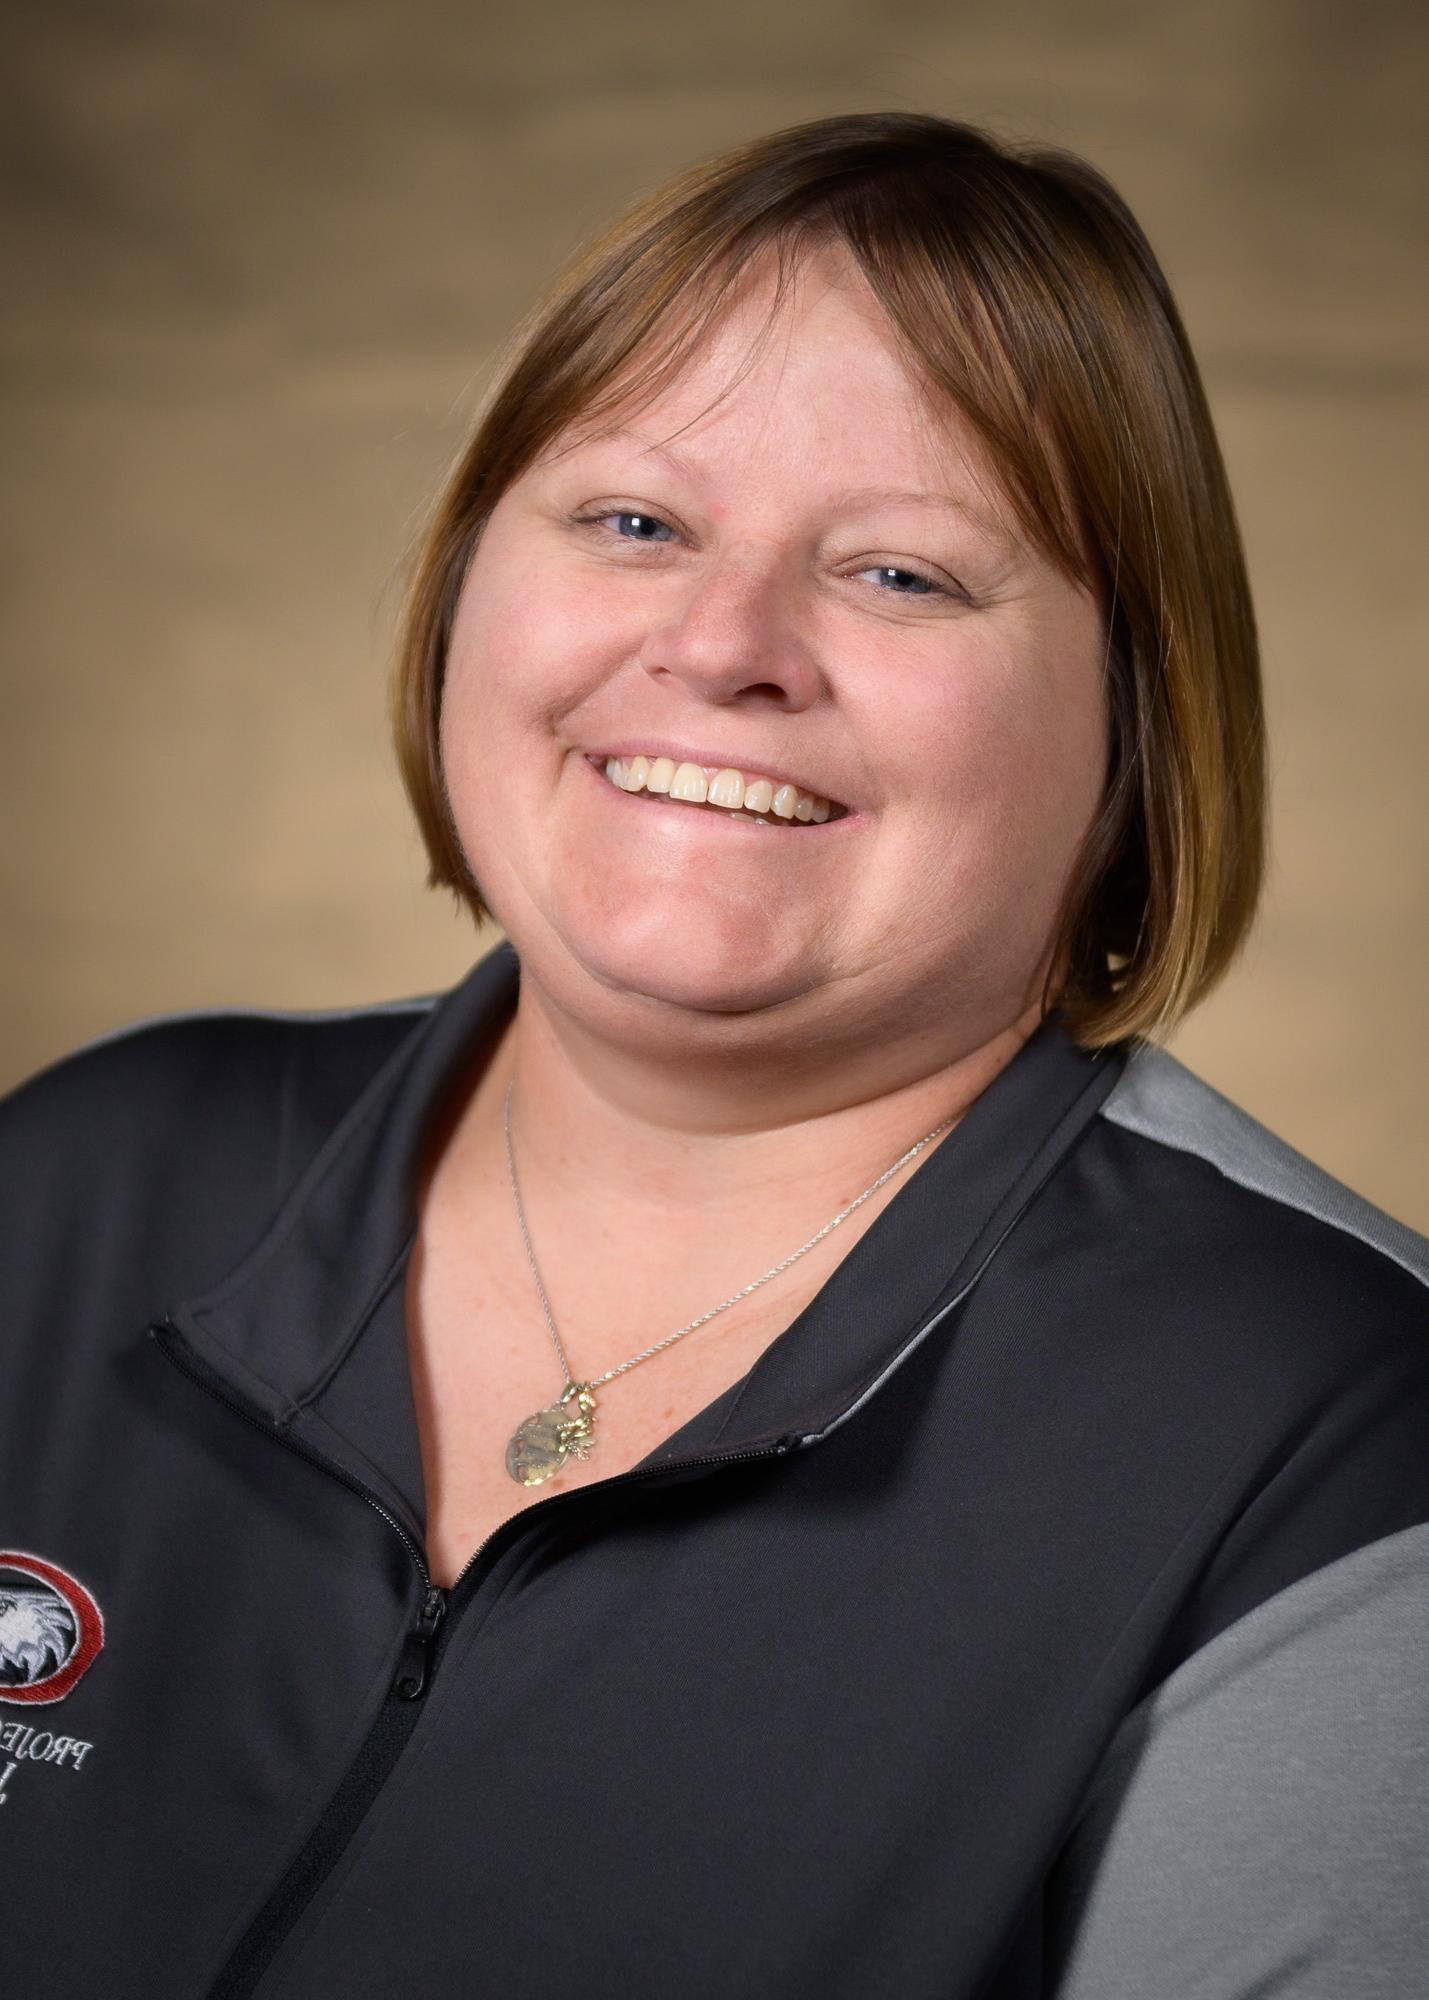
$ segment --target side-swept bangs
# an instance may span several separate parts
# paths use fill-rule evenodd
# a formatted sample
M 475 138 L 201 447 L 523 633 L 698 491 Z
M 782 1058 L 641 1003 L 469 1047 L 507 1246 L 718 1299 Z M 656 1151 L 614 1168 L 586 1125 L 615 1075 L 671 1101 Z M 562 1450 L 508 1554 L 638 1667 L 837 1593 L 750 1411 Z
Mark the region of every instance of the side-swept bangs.
M 1088 1047 L 1166 1027 L 1205 993 L 1229 963 L 1252 921 L 1264 864 L 1265 760 L 1256 630 L 1234 508 L 1198 371 L 1170 290 L 1143 233 L 1109 182 L 1081 159 L 1057 149 L 1006 145 L 970 126 L 913 114 L 860 114 L 809 123 L 756 141 L 677 178 L 617 224 L 572 265 L 519 332 L 512 357 L 440 500 L 412 571 L 394 677 L 393 719 L 400 766 L 428 849 L 432 885 L 451 887 L 479 917 L 484 910 L 452 824 L 439 765 L 439 718 L 444 665 L 458 596 L 482 526 L 507 487 L 562 438 L 655 395 L 709 328 L 752 259 L 773 252 L 778 273 L 771 318 L 804 251 L 813 243 L 841 242 L 863 272 L 933 403 L 954 407 L 972 427 L 1027 540 L 1097 598 L 1106 619 L 1110 767 L 1104 800 L 1068 883 L 1054 965 L 1057 1004 L 1070 1030 Z

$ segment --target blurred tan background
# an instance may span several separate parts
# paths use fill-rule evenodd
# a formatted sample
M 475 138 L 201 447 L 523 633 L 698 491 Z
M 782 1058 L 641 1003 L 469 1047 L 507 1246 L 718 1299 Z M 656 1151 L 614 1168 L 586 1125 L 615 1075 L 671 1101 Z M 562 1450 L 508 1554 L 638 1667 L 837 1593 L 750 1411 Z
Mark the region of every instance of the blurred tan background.
M 1010 0 L 728 0 L 714 9 L 560 0 L 504 8 L 429 0 L 252 0 L 240 9 L 186 0 L 52 2 L 12 17 L 5 199 L 4 543 L 8 561 L 0 782 L 0 1086 L 110 1027 L 151 1013 L 231 1003 L 313 1008 L 430 990 L 458 977 L 476 949 L 469 927 L 428 891 L 384 741 L 383 686 L 400 556 L 473 411 L 498 345 L 561 257 L 628 200 L 685 162 L 774 126 L 850 108 L 928 109 L 1073 147 L 1107 171 L 1142 220 L 1175 286 L 1205 373 L 1242 513 L 1265 645 L 1276 788 L 1274 873 L 1257 941 L 1227 985 L 1175 1039 L 1181 1056 L 1311 1156 L 1401 1218 L 1429 1230 L 1423 1030 L 1429 1015 L 1426 455 L 1422 118 L 1429 16 L 1412 4 L 1213 0 L 1197 8 L 1086 0 L 1035 8 Z

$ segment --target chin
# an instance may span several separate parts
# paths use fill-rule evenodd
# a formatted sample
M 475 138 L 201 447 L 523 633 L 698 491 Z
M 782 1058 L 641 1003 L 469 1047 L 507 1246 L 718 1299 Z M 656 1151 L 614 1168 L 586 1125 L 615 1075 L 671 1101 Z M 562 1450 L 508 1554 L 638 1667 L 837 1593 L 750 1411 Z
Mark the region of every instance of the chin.
M 574 1000 L 577 986 L 588 981 L 607 995 L 691 1014 L 746 1014 L 780 1004 L 809 989 L 811 968 L 809 951 L 798 943 L 797 927 L 778 922 L 749 895 L 723 895 L 707 884 L 624 877 L 612 869 L 596 874 L 568 867 L 547 881 L 547 894 L 527 898 L 526 940 L 512 932 L 519 953 L 530 942 L 534 976 Z
M 593 951 L 585 955 L 583 969 L 612 994 L 693 1015 L 735 1016 L 763 1012 L 794 1000 L 808 990 L 807 977 L 789 970 L 724 963 L 700 964 L 698 955 L 666 953 L 648 958 Z
M 579 1008 L 582 988 L 587 1007 L 595 996 L 596 1005 L 670 1012 L 683 1016 L 732 1017 L 767 1011 L 798 999 L 810 989 L 807 966 L 756 951 L 740 952 L 721 947 L 717 939 L 692 939 L 684 929 L 633 939 L 557 927 L 561 964 L 533 967 L 539 978 L 552 972 L 564 995 Z

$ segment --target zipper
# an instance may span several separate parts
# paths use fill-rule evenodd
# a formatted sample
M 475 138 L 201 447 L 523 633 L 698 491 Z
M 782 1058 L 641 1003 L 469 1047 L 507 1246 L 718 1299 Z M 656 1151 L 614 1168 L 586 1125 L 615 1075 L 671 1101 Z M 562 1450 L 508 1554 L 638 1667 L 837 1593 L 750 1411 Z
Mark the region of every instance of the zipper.
M 409 1701 L 419 1699 L 429 1683 L 436 1634 L 447 1609 L 447 1592 L 441 1587 L 432 1585 L 427 1590 L 417 1624 L 404 1640 L 401 1665 L 392 1691 L 398 1698 Z
M 224 1406 L 359 1496 L 384 1519 L 401 1540 L 420 1579 L 423 1593 L 420 1611 L 403 1639 L 397 1672 L 380 1711 L 315 1826 L 243 1934 L 209 1990 L 207 2000 L 247 2000 L 338 1859 L 397 1762 L 419 1719 L 421 1702 L 451 1628 L 452 1600 L 496 1542 L 514 1536 L 535 1516 L 645 1478 L 784 1455 L 805 1440 L 789 1433 L 769 1445 L 635 1469 L 525 1507 L 498 1527 L 478 1547 L 449 1587 L 434 1584 L 423 1551 L 395 1515 L 353 1475 L 257 1414 L 190 1350 L 171 1320 L 150 1325 L 151 1338 L 174 1367 Z M 476 1594 L 474 1581 L 464 1590 L 464 1604 Z

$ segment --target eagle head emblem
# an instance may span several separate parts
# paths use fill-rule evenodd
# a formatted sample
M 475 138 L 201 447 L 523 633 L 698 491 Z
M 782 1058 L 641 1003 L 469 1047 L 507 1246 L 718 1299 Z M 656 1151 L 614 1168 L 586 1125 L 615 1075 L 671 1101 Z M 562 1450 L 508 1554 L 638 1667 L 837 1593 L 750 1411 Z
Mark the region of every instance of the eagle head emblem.
M 0 1550 L 0 1703 L 49 1703 L 68 1694 L 103 1647 L 104 1624 L 97 1602 L 78 1580 L 54 1563 L 26 1552 Z
M 52 1589 L 14 1586 L 0 1589 L 0 1685 L 27 1685 L 58 1672 L 72 1655 L 78 1640 L 78 1623 L 68 1606 Z

